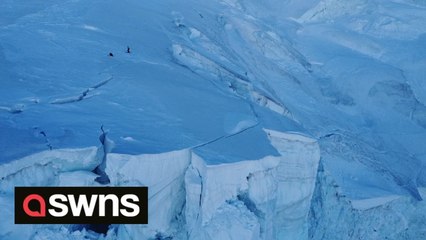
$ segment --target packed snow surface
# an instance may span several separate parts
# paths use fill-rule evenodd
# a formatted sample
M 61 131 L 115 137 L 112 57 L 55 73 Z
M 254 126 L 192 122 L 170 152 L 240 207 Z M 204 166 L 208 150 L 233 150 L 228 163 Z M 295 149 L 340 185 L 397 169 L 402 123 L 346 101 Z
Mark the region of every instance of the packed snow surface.
M 426 207 L 424 203 L 426 182 L 426 2 L 422 0 L 281 0 L 146 1 L 128 0 L 1 0 L 0 9 L 0 239 L 409 239 L 426 239 Z M 13 186 L 98 186 L 98 174 L 109 177 L 109 186 L 149 186 L 149 225 L 110 225 L 105 233 L 100 233 L 90 226 L 68 225 L 13 225 Z

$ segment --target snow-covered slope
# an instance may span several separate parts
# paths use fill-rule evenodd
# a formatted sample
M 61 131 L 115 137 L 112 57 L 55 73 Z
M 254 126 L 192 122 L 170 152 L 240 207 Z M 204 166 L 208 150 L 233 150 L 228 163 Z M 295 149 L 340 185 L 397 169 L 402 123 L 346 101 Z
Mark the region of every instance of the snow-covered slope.
M 426 40 L 426 5 L 424 1 L 408 0 L 343 1 L 339 0 L 267 0 L 263 1 L 245 0 L 186 1 L 84 0 L 2 0 L 0 8 L 0 220 L 0 239 L 169 239 L 424 239 L 426 234 L 424 204 L 426 181 Z M 112 225 L 103 237 L 91 226 L 20 226 L 12 224 L 13 185 L 98 185 L 94 171 L 98 165 L 115 186 L 144 185 L 149 186 L 150 204 L 150 225 Z M 104 130 L 108 130 L 109 146 L 100 146 L 99 137 Z M 128 45 L 132 53 L 125 53 Z

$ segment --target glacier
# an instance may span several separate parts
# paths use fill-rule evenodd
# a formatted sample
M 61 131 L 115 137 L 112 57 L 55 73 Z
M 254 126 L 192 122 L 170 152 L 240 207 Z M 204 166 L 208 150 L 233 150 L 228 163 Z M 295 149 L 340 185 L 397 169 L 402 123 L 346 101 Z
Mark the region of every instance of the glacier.
M 267 0 L 261 1 L 245 0 L 183 1 L 91 0 L 1 0 L 0 8 L 0 239 L 270 239 L 426 239 L 426 206 L 423 200 L 426 196 L 426 67 L 426 2 L 419 0 L 303 0 Z M 14 225 L 13 192 L 15 186 L 149 186 L 149 225 Z M 128 45 L 132 53 L 125 52 Z

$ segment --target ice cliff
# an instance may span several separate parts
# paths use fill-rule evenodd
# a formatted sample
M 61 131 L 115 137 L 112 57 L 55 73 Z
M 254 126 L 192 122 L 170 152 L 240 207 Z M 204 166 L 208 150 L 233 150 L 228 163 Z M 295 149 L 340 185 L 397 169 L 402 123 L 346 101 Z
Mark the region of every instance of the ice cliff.
M 149 186 L 149 225 L 120 225 L 112 227 L 109 235 L 122 239 L 146 239 L 161 236 L 185 239 L 238 239 L 242 237 L 248 239 L 269 239 L 278 238 L 305 239 L 308 235 L 307 219 L 315 183 L 317 168 L 320 156 L 318 143 L 314 139 L 293 133 L 284 133 L 265 129 L 265 133 L 279 153 L 279 156 L 267 156 L 261 159 L 254 159 L 222 164 L 210 164 L 191 149 L 187 149 L 159 154 L 129 155 L 112 153 L 107 155 L 106 172 L 111 181 L 110 186 Z M 77 150 L 52 150 L 32 155 L 3 165 L 2 174 L 1 197 L 2 209 L 13 209 L 13 187 L 22 185 L 39 186 L 92 186 L 99 185 L 93 180 L 98 176 L 91 172 L 102 158 L 101 152 L 95 148 Z M 36 239 L 48 231 L 63 231 L 61 226 L 13 225 L 13 211 L 2 212 L 1 216 L 3 220 L 0 235 L 3 239 Z M 79 232 L 81 237 L 91 235 Z M 77 226 L 68 226 L 71 230 Z

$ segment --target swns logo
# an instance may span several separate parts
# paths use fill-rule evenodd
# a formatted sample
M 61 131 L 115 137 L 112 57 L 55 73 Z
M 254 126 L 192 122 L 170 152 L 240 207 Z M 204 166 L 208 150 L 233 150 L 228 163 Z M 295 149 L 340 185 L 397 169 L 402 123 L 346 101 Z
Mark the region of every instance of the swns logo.
M 148 187 L 15 187 L 15 224 L 148 224 Z

